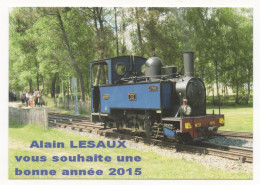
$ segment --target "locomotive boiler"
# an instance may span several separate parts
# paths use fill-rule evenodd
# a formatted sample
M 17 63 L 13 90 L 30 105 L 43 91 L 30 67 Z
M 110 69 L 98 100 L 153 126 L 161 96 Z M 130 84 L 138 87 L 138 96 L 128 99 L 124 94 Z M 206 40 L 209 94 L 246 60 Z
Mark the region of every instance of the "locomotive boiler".
M 93 122 L 100 122 L 104 123 L 104 127 L 109 127 L 131 132 L 133 134 L 144 134 L 148 137 L 153 137 L 172 138 L 184 142 L 201 139 L 210 136 L 215 133 L 220 126 L 224 126 L 224 115 L 218 114 L 206 114 L 206 89 L 202 79 L 194 77 L 194 52 L 183 52 L 184 66 L 184 75 L 180 75 L 176 66 L 164 66 L 160 58 L 154 57 L 147 59 L 135 56 L 124 56 L 96 61 L 90 63 L 91 75 L 91 118 Z

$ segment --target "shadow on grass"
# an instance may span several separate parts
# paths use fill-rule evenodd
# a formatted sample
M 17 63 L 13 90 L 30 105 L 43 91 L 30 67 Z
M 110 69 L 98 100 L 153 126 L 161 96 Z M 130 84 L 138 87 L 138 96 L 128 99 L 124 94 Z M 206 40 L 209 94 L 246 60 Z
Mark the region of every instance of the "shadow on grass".
M 9 121 L 9 128 L 22 128 L 26 126 L 26 124 L 13 122 L 14 121 Z
M 250 104 L 246 105 L 228 105 L 220 106 L 220 109 L 228 109 L 243 108 L 253 108 L 253 104 Z M 212 109 L 218 109 L 218 106 L 214 105 L 215 106 L 211 105 L 207 105 L 207 108 Z

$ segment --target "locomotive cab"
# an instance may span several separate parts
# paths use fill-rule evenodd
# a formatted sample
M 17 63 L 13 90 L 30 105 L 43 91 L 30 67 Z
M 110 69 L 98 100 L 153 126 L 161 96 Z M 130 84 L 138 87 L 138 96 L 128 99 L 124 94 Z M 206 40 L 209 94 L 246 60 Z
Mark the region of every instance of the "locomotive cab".
M 132 76 L 140 76 L 144 75 L 144 72 L 146 59 L 141 57 L 127 56 L 120 56 L 122 57 L 118 57 L 109 59 L 105 59 L 97 61 L 91 62 L 90 65 L 90 72 L 91 70 L 90 77 L 91 91 L 92 113 L 96 113 L 100 112 L 100 87 L 110 86 L 122 83 L 124 78 L 128 78 Z
M 144 75 L 145 65 L 146 59 L 141 57 L 131 56 L 124 56 L 96 61 L 90 63 L 90 67 L 91 73 L 90 77 L 91 81 L 91 87 L 96 86 L 103 86 L 115 84 L 118 84 L 120 80 L 131 77 L 132 76 L 140 76 Z

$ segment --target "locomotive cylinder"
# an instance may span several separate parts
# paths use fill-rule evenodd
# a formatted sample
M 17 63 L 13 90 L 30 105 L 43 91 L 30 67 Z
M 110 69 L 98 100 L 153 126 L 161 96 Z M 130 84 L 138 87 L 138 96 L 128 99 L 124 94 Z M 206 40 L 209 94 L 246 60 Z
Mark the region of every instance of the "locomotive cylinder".
M 161 72 L 162 62 L 160 58 L 156 57 L 152 57 L 148 59 L 145 64 L 145 76 L 149 77 L 149 80 L 154 81 L 158 80 L 159 79 L 160 79 Z
M 184 63 L 184 68 L 185 76 L 188 77 L 194 77 L 194 52 L 185 52 L 183 53 Z

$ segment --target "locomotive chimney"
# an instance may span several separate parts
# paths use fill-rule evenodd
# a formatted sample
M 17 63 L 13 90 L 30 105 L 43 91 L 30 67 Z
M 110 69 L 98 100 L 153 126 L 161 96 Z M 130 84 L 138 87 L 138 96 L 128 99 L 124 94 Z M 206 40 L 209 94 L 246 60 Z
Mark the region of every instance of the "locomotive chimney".
M 190 77 L 194 77 L 194 52 L 185 52 L 183 53 L 184 63 L 184 68 L 185 76 Z

